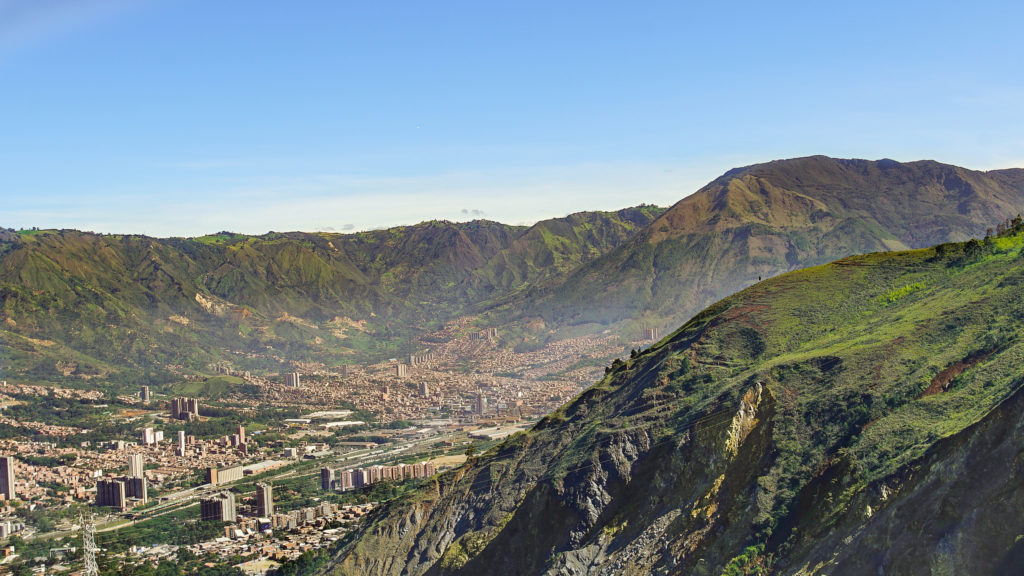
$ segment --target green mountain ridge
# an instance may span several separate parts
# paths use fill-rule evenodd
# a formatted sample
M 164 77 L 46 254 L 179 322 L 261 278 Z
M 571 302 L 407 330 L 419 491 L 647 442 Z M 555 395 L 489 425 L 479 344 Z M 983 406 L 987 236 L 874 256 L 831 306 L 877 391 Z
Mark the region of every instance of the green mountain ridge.
M 417 493 L 390 503 L 334 553 L 331 574 L 1003 574 L 1022 557 L 1024 486 L 1018 481 L 1024 456 L 1024 340 L 1024 224 L 1017 219 L 1015 229 L 996 237 L 917 250 L 856 256 L 763 281 L 704 310 L 670 336 L 627 361 L 613 363 L 604 379 L 527 432 L 519 434 Z
M 609 250 L 636 233 L 664 211 L 651 205 L 611 212 L 589 212 L 541 222 L 528 228 L 483 221 L 461 223 L 437 222 L 351 234 L 271 233 L 259 237 L 222 233 L 191 239 L 96 234 L 69 230 L 0 232 L 0 330 L 12 372 L 26 377 L 47 380 L 120 377 L 142 379 L 176 365 L 180 371 L 194 371 L 225 357 L 238 359 L 231 351 L 268 354 L 287 359 L 316 357 L 344 361 L 344 354 L 397 354 L 396 342 L 408 341 L 416 332 L 408 326 L 430 325 L 466 312 L 471 306 L 495 294 L 562 273 Z M 350 329 L 345 317 L 370 323 L 365 332 Z

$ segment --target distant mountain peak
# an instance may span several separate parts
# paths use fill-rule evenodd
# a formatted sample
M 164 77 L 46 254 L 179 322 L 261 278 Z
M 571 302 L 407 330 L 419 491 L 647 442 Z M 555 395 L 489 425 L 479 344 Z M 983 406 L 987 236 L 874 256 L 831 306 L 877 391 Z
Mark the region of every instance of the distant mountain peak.
M 768 276 L 853 254 L 920 247 L 983 236 L 986 230 L 1024 210 L 1024 170 L 980 172 L 928 160 L 914 161 L 839 159 L 819 155 L 761 163 L 733 169 L 673 205 L 635 240 L 582 267 L 530 308 L 530 315 L 543 315 L 550 324 L 626 323 L 634 332 L 638 326 L 655 323 L 665 330 L 687 319 L 703 306 Z M 589 306 L 587 302 L 601 302 L 602 306 Z

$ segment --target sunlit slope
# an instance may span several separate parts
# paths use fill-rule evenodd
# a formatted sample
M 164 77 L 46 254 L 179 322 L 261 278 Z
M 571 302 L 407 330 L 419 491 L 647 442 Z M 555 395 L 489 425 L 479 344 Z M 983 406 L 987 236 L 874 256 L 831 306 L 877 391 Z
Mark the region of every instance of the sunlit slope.
M 1022 552 L 1015 540 L 1024 532 L 1024 487 L 1019 480 L 1024 432 L 1024 225 L 1014 235 L 918 250 L 857 256 L 764 281 L 708 308 L 660 343 L 627 361 L 614 364 L 602 381 L 528 432 L 516 436 L 414 496 L 390 504 L 335 555 L 336 574 L 842 574 L 999 573 Z
M 694 194 L 678 202 L 634 240 L 581 267 L 559 285 L 519 306 L 529 316 L 540 316 L 551 326 L 627 323 L 638 334 L 640 326 L 656 326 L 668 331 L 716 300 L 770 276 L 855 254 L 922 247 L 983 236 L 987 229 L 1024 211 L 1024 170 L 980 172 L 929 161 L 913 162 L 846 160 L 817 156 L 767 163 L 731 170 Z

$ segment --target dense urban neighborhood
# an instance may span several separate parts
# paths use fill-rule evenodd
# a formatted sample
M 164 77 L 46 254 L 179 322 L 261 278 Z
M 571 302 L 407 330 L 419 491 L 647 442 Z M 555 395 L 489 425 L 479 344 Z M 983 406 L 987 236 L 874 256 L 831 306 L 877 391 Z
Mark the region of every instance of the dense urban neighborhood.
M 82 565 L 84 533 L 95 532 L 96 555 L 126 565 L 176 560 L 179 553 L 236 558 L 239 570 L 258 575 L 337 542 L 383 499 L 418 485 L 520 430 L 577 394 L 625 350 L 619 339 L 608 335 L 561 340 L 536 350 L 517 352 L 498 344 L 496 329 L 474 329 L 474 318 L 464 317 L 425 337 L 420 353 L 376 363 L 333 366 L 296 361 L 287 372 L 261 374 L 237 370 L 227 363 L 210 364 L 207 377 L 183 380 L 195 390 L 246 387 L 245 394 L 215 394 L 211 397 L 173 395 L 181 386 L 141 385 L 136 394 L 106 394 L 99 391 L 9 380 L 0 382 L 0 426 L 9 431 L 0 441 L 1 538 L 13 538 L 3 563 L 52 570 Z M 30 405 L 58 405 L 62 408 L 33 420 L 6 416 Z M 196 527 L 183 539 L 180 534 L 160 536 L 151 526 L 171 520 Z

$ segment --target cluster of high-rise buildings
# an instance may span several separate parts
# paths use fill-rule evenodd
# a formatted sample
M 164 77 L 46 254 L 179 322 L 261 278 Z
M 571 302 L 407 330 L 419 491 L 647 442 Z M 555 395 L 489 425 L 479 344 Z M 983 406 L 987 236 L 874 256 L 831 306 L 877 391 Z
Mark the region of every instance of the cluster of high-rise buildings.
M 336 470 L 325 467 L 321 469 L 321 486 L 324 491 L 337 490 L 344 491 L 362 488 L 385 480 L 396 481 L 419 478 L 426 478 L 431 476 L 437 471 L 433 462 L 425 461 L 412 464 L 401 464 L 389 466 L 378 465 L 369 467 L 341 470 Z
M 0 539 L 6 538 L 15 533 L 25 529 L 25 524 L 22 522 L 13 522 L 9 520 L 0 521 Z
M 199 403 L 197 399 L 193 398 L 182 397 L 180 398 L 175 398 L 170 401 L 170 410 L 172 419 L 185 420 L 198 419 L 199 415 Z
M 215 373 L 220 374 L 242 377 L 246 379 L 250 377 L 250 371 L 239 371 L 234 369 L 230 364 L 222 363 L 208 364 L 208 368 Z
M 296 388 L 301 386 L 301 378 L 300 373 L 296 372 L 284 374 L 284 380 L 285 386 L 290 387 Z
M 155 430 L 149 426 L 143 429 L 140 440 L 143 445 L 152 445 L 163 441 L 164 437 L 164 432 L 159 430 Z
M 411 366 L 415 366 L 419 364 L 424 364 L 433 362 L 435 360 L 436 356 L 434 352 L 426 352 L 422 354 L 414 354 L 409 356 L 409 360 L 408 364 Z
M 98 479 L 96 486 L 96 506 L 116 508 L 123 511 L 134 505 L 142 505 L 148 503 L 148 485 L 144 473 L 144 458 L 142 454 L 130 454 L 127 461 L 128 471 L 126 476 Z
M 201 500 L 200 505 L 200 516 L 202 521 L 212 521 L 235 522 L 239 519 L 235 494 L 229 491 L 223 491 Z M 273 488 L 269 483 L 256 483 L 255 504 L 255 512 L 258 517 L 268 518 L 274 515 L 273 496 Z

